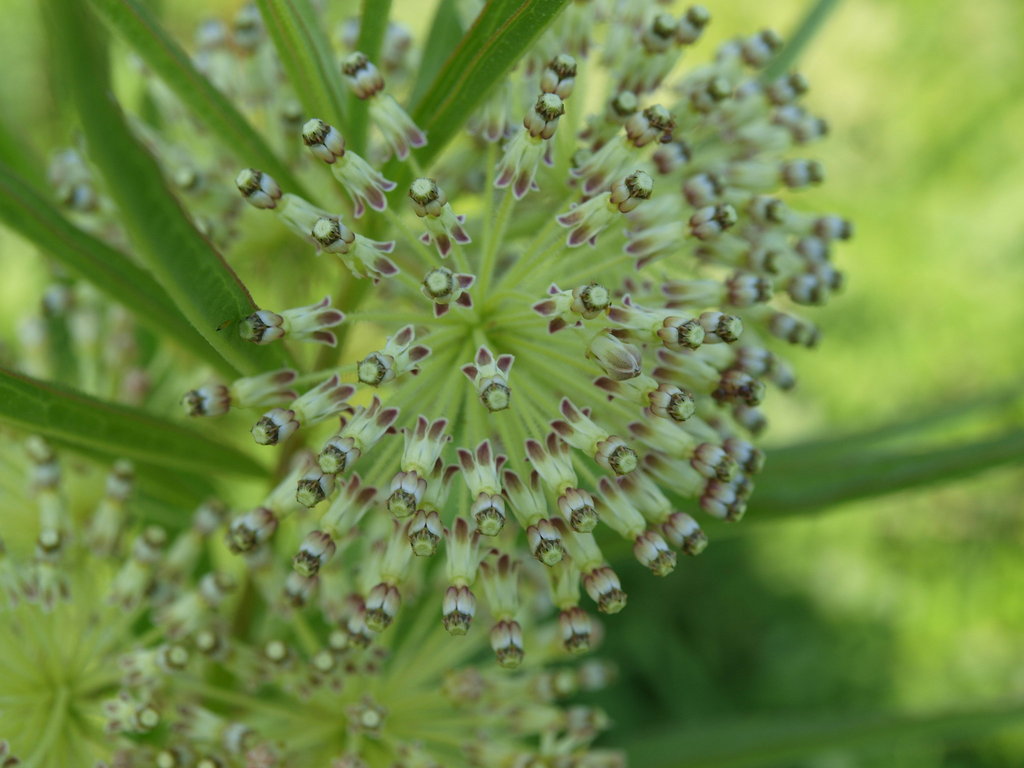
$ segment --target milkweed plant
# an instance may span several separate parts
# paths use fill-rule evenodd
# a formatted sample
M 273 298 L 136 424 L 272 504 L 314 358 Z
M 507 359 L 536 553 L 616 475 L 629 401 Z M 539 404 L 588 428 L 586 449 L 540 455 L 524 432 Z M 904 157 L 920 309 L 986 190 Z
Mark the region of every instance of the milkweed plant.
M 427 40 L 418 40 L 380 4 L 334 28 L 325 3 L 269 0 L 199 24 L 188 58 L 138 0 L 89 0 L 114 32 L 148 29 L 152 48 L 129 63 L 143 84 L 138 110 L 95 99 L 81 108 L 81 130 L 50 157 L 47 193 L 25 210 L 53 210 L 45 234 L 72 232 L 135 292 L 152 291 L 133 307 L 115 280 L 54 266 L 40 315 L 24 322 L 7 384 L 83 414 L 78 436 L 28 427 L 4 443 L 4 543 L 0 560 L 0 765 L 178 768 L 365 767 L 611 768 L 627 764 L 624 754 L 594 743 L 610 723 L 586 698 L 615 675 L 599 654 L 601 637 L 622 625 L 629 589 L 611 564 L 625 548 L 657 578 L 667 577 L 708 545 L 701 518 L 740 521 L 766 458 L 756 444 L 767 423 L 759 407 L 771 390 L 795 386 L 787 350 L 817 345 L 820 331 L 805 315 L 842 286 L 831 247 L 852 234 L 846 219 L 813 211 L 793 195 L 824 180 L 811 149 L 827 125 L 801 105 L 808 84 L 799 73 L 766 74 L 783 41 L 770 29 L 729 39 L 700 67 L 685 63 L 713 17 L 703 5 L 675 13 L 654 0 L 519 3 L 533 27 L 523 28 L 501 3 L 443 3 Z M 154 473 L 172 499 L 187 497 L 197 476 L 204 498 L 162 502 L 163 516 L 149 513 Z M 111 161 L 101 122 L 126 131 Z M 466 35 L 443 50 L 443 23 Z M 243 475 L 220 465 L 217 451 L 231 452 Z M 64 56 L 77 45 L 77 28 L 66 31 Z M 448 102 L 473 108 L 438 119 Z M 118 423 L 138 422 L 118 446 Z M 498 50 L 515 32 L 518 49 Z

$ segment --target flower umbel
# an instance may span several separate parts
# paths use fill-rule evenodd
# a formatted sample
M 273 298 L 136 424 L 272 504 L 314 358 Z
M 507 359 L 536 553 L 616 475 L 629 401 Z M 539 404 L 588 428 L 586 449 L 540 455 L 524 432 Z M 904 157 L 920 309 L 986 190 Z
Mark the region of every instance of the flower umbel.
M 574 2 L 467 121 L 477 135 L 428 156 L 416 150 L 431 140 L 406 112 L 417 68 L 409 33 L 389 22 L 372 60 L 354 49 L 363 30 L 341 28 L 337 67 L 352 96 L 331 124 L 296 105 L 259 12 L 247 5 L 231 24 L 207 22 L 198 35 L 195 65 L 263 131 L 282 159 L 273 173 L 192 158 L 180 145 L 202 140 L 161 82 L 146 80 L 159 121 L 136 120 L 139 137 L 157 154 L 195 223 L 267 303 L 230 309 L 219 330 L 246 351 L 279 355 L 220 379 L 139 346 L 129 332 L 95 370 L 82 367 L 83 387 L 160 409 L 169 387 L 196 423 L 258 456 L 254 482 L 170 474 L 157 484 L 165 499 L 132 501 L 136 473 L 152 482 L 153 468 L 118 461 L 103 484 L 64 480 L 58 453 L 38 439 L 11 450 L 30 481 L 24 536 L 0 554 L 0 583 L 6 596 L 0 658 L 22 710 L 0 702 L 3 728 L 43 722 L 41 742 L 12 743 L 34 765 L 60 765 L 61 728 L 80 729 L 109 766 L 438 766 L 618 768 L 625 758 L 591 745 L 608 720 L 600 711 L 558 702 L 606 683 L 610 670 L 596 661 L 560 668 L 561 659 L 590 651 L 628 606 L 627 588 L 604 552 L 616 536 L 654 576 L 665 577 L 708 546 L 699 518 L 742 519 L 765 456 L 754 444 L 767 423 L 759 407 L 772 390 L 795 386 L 786 348 L 817 345 L 819 330 L 801 315 L 843 286 L 831 247 L 853 233 L 844 218 L 808 212 L 791 198 L 824 180 L 821 164 L 803 154 L 826 127 L 802 105 L 808 84 L 796 73 L 768 82 L 762 71 L 782 43 L 770 30 L 728 41 L 711 63 L 686 73 L 676 65 L 712 19 L 701 5 L 674 16 L 653 0 L 616 3 Z M 53 182 L 65 208 L 120 249 L 126 236 L 82 152 L 57 154 Z M 75 341 L 87 357 L 101 328 L 133 327 L 84 291 L 76 304 L 67 286 L 55 286 L 45 306 L 83 327 Z M 43 323 L 25 333 L 25 368 L 47 373 Z M 181 513 L 195 484 L 222 497 Z M 56 667 L 23 637 L 55 649 Z M 497 663 L 477 667 L 481 650 Z

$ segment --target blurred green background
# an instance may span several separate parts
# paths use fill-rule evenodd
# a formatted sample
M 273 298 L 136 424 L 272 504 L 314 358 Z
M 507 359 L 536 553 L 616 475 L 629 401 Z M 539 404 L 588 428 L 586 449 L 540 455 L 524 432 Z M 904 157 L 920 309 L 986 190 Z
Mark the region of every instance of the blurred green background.
M 759 522 L 756 503 L 741 528 L 714 537 L 707 552 L 662 583 L 643 576 L 623 559 L 632 608 L 606 621 L 611 631 L 603 651 L 620 665 L 620 679 L 601 701 L 618 725 L 608 741 L 633 746 L 635 766 L 859 766 L 992 768 L 1024 765 L 1024 501 L 1024 473 L 1019 466 L 975 474 L 973 478 L 857 502 L 796 509 L 791 517 Z M 769 404 L 774 444 L 861 432 L 931 413 L 920 428 L 898 431 L 878 445 L 916 450 L 939 446 L 969 446 L 979 436 L 1002 433 L 1024 422 L 1020 396 L 1024 362 L 1024 16 L 1024 4 L 1016 0 L 845 0 L 806 49 L 800 67 L 813 85 L 808 104 L 830 121 L 831 137 L 811 153 L 826 163 L 829 183 L 812 194 L 815 208 L 841 213 L 856 222 L 856 239 L 838 251 L 849 287 L 817 316 L 826 334 L 820 349 L 794 355 L 801 385 L 789 396 L 774 395 Z M 40 158 L 69 136 L 55 120 L 55 100 L 34 0 L 0 0 L 0 100 L 4 129 Z M 12 343 L 19 318 L 37 303 L 46 278 L 33 249 L 0 229 L 0 341 Z M 723 0 L 708 3 L 715 22 L 693 59 L 706 59 L 720 39 L 766 26 L 790 32 L 807 9 L 807 0 Z M 231 14 L 238 0 L 164 0 L 163 13 L 172 32 L 188 41 L 194 19 L 218 5 Z M 419 2 L 396 2 L 397 15 L 419 29 L 431 18 Z M 776 474 L 773 489 L 799 497 L 784 474 Z M 847 445 L 855 452 L 880 450 L 870 442 Z

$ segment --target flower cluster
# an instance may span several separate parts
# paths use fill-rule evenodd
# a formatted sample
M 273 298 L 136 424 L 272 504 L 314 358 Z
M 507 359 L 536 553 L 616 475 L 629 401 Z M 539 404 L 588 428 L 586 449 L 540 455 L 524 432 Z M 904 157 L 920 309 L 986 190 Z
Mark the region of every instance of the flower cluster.
M 68 478 L 64 460 L 42 441 L 34 437 L 24 444 L 10 443 L 3 450 L 3 461 L 28 475 L 27 492 L 17 492 L 0 546 L 0 672 L 4 684 L 0 731 L 14 742 L 0 741 L 0 766 L 17 766 L 12 747 L 34 765 L 177 766 L 200 768 L 323 765 L 439 766 L 467 760 L 476 765 L 505 765 L 528 756 L 564 756 L 571 765 L 597 768 L 622 765 L 617 753 L 584 749 L 609 723 L 600 710 L 564 703 L 569 697 L 605 686 L 611 669 L 597 660 L 571 669 L 563 664 L 557 623 L 535 624 L 542 645 L 516 676 L 471 663 L 489 641 L 478 633 L 447 654 L 443 630 L 430 612 L 418 612 L 376 643 L 370 640 L 393 616 L 389 587 L 370 589 L 364 600 L 363 585 L 378 578 L 395 579 L 390 523 L 360 539 L 350 534 L 377 496 L 354 476 L 344 494 L 352 506 L 337 511 L 325 531 L 302 536 L 299 530 L 276 530 L 276 538 L 289 538 L 296 549 L 293 568 L 272 562 L 254 563 L 267 523 L 248 539 L 231 526 L 227 544 L 250 559 L 251 577 L 226 552 L 222 531 L 230 513 L 218 500 L 200 504 L 184 528 L 141 522 L 133 467 L 123 460 L 109 468 L 105 480 L 91 467 L 77 467 Z M 295 610 L 311 595 L 300 580 L 321 574 L 332 585 L 318 597 L 326 624 Z M 523 656 L 508 627 L 514 610 L 490 637 L 502 654 Z M 514 571 L 508 559 L 491 556 L 479 568 L 492 571 L 495 588 Z M 343 569 L 324 567 L 338 551 L 356 564 L 378 563 L 372 576 L 359 565 Z
M 627 592 L 613 566 L 620 541 L 659 578 L 708 545 L 699 519 L 740 520 L 765 459 L 756 444 L 767 388 L 795 385 L 783 349 L 817 344 L 820 332 L 802 313 L 842 287 L 831 246 L 851 236 L 850 223 L 788 202 L 790 192 L 822 182 L 822 167 L 803 153 L 827 128 L 800 102 L 808 86 L 798 73 L 771 80 L 762 71 L 782 43 L 770 30 L 726 42 L 709 64 L 687 71 L 677 65 L 712 19 L 699 5 L 676 17 L 652 0 L 573 2 L 468 122 L 473 132 L 431 166 L 421 169 L 416 151 L 431 141 L 401 106 L 416 69 L 407 32 L 390 23 L 377 62 L 353 48 L 359 28 L 339 32 L 336 67 L 369 119 L 372 139 L 364 146 L 322 115 L 304 114 L 285 84 L 260 14 L 248 5 L 233 21 L 203 24 L 193 58 L 198 68 L 254 120 L 279 115 L 266 134 L 317 194 L 308 200 L 261 169 L 189 152 L 183 107 L 160 82 L 149 83 L 163 131 L 137 120 L 137 131 L 175 182 L 196 225 L 231 256 L 250 228 L 289 237 L 288 256 L 262 265 L 276 279 L 318 289 L 298 308 L 261 309 L 224 326 L 253 344 L 282 344 L 303 364 L 228 381 L 168 374 L 131 347 L 84 386 L 140 403 L 161 386 L 179 386 L 187 416 L 225 421 L 217 429 L 277 462 L 277 473 L 259 492 L 220 484 L 224 500 L 195 509 L 190 525 L 145 525 L 130 513 L 131 467 L 117 464 L 94 511 L 68 509 L 53 452 L 37 441 L 26 452 L 39 521 L 31 553 L 0 562 L 9 603 L 0 647 L 17 646 L 25 633 L 69 646 L 63 713 L 97 709 L 118 750 L 110 765 L 203 766 L 436 766 L 462 762 L 489 767 L 615 768 L 623 757 L 590 745 L 607 723 L 599 711 L 558 701 L 604 684 L 609 669 L 591 660 L 572 668 L 550 666 L 598 645 L 603 629 L 593 612 L 612 616 L 627 607 Z M 53 174 L 59 196 L 80 223 L 116 243 L 125 235 L 82 155 L 69 149 L 56 157 Z M 43 321 L 23 334 L 29 369 L 51 373 Z M 50 301 L 78 327 L 94 299 L 72 303 L 58 290 Z M 290 341 L 321 342 L 316 364 Z M 497 663 L 481 669 L 470 662 L 487 646 Z M 24 691 L 40 683 L 23 663 Z M 316 303 L 332 281 L 342 289 Z M 586 94 L 602 109 L 585 113 Z

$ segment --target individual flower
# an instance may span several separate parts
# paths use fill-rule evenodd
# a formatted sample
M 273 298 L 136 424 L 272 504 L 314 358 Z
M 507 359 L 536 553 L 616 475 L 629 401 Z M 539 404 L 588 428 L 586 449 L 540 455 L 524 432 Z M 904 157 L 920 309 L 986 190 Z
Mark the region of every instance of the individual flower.
M 442 190 L 433 179 L 421 178 L 412 182 L 408 194 L 413 210 L 427 229 L 421 238 L 424 243 L 434 243 L 441 257 L 447 257 L 452 249 L 452 242 L 463 244 L 471 242 L 470 237 L 462 227 L 465 217 L 456 215 Z
M 375 241 L 350 231 L 336 216 L 320 216 L 313 222 L 310 233 L 317 246 L 325 252 L 337 255 L 356 278 L 370 277 L 376 283 L 382 278 L 396 275 L 399 271 L 398 267 L 384 255 L 392 252 L 394 248 L 394 241 L 385 242 Z
M 562 96 L 556 92 L 559 88 L 567 96 L 572 87 L 563 85 L 574 78 L 567 76 L 561 80 L 555 80 L 557 73 L 549 76 L 551 91 L 542 92 L 524 119 L 524 130 L 517 133 L 506 145 L 504 155 L 499 164 L 494 184 L 498 189 L 512 186 L 513 194 L 516 199 L 522 199 L 531 188 L 536 186 L 534 182 L 540 161 L 544 158 L 550 166 L 550 141 L 554 136 L 559 119 L 565 112 Z M 566 75 L 570 70 L 567 64 L 559 69 Z M 570 72 L 575 73 L 574 61 Z
M 344 139 L 334 127 L 321 120 L 313 118 L 304 124 L 302 130 L 302 139 L 314 156 L 328 164 L 334 177 L 345 187 L 355 206 L 354 215 L 358 218 L 362 216 L 365 210 L 364 204 L 377 211 L 382 211 L 388 206 L 385 193 L 395 188 L 395 183 L 386 179 L 369 165 L 366 160 L 350 150 L 346 150 Z
M 256 344 L 268 344 L 286 337 L 295 340 L 302 340 L 318 342 L 333 347 L 337 344 L 335 335 L 326 329 L 340 324 L 344 319 L 344 314 L 330 307 L 331 301 L 329 295 L 316 304 L 287 310 L 277 313 L 266 310 L 260 310 L 246 318 L 240 324 L 239 329 L 241 337 Z
M 361 52 L 356 52 L 346 57 L 342 65 L 342 73 L 352 93 L 358 98 L 368 102 L 372 122 L 378 128 L 387 144 L 400 160 L 404 160 L 408 157 L 410 148 L 416 148 L 424 146 L 427 140 L 425 135 L 416 125 L 390 94 L 383 93 L 384 80 L 374 64 Z

